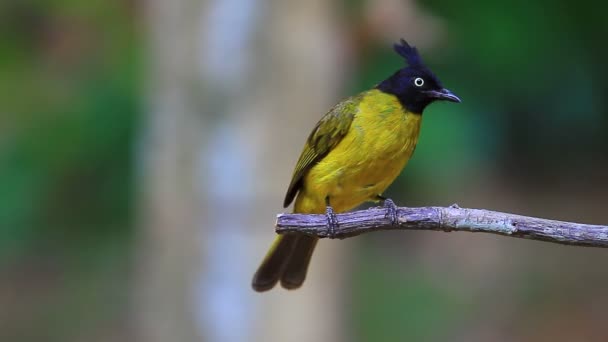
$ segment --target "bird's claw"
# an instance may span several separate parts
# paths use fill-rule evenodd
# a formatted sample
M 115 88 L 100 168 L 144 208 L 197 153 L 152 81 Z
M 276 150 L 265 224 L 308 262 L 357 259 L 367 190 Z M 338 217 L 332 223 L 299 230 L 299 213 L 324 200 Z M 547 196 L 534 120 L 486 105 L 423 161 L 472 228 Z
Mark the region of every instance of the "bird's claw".
M 326 208 L 327 225 L 328 231 L 328 238 L 333 239 L 336 237 L 336 230 L 339 226 L 339 224 L 336 216 L 332 207 L 328 205 Z
M 388 210 L 387 211 L 385 218 L 389 219 L 391 223 L 392 226 L 398 225 L 398 221 L 397 208 L 395 204 L 391 199 L 387 198 L 383 200 L 383 207 Z

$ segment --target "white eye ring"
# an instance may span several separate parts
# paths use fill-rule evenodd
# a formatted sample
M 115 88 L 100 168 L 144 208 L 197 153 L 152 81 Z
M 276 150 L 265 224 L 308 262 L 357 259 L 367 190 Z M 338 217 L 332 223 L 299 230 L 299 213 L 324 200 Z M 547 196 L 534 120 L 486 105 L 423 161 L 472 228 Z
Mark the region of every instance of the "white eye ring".
M 424 80 L 421 78 L 419 77 L 414 80 L 414 84 L 418 87 L 420 87 L 424 85 Z

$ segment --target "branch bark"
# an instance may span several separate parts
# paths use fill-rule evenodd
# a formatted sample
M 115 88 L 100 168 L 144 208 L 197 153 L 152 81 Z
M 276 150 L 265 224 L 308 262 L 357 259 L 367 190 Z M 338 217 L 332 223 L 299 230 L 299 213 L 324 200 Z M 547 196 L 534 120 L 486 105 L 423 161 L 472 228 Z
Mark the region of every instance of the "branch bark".
M 544 219 L 486 210 L 461 208 L 456 205 L 448 207 L 398 207 L 396 211 L 396 221 L 392 220 L 389 209 L 378 207 L 336 215 L 338 223 L 331 235 L 326 215 L 316 214 L 278 214 L 276 225 L 276 232 L 280 234 L 294 232 L 303 233 L 323 238 L 337 238 L 342 239 L 370 232 L 385 230 L 430 230 L 450 232 L 455 231 L 482 232 L 514 237 L 532 239 L 568 245 L 574 245 L 592 247 L 608 247 L 608 226 L 584 224 Z

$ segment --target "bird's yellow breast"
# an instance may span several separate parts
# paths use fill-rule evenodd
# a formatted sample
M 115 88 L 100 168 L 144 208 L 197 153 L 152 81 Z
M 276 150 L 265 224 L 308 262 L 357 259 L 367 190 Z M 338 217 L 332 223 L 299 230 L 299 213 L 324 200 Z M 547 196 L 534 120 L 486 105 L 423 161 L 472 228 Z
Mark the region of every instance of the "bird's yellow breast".
M 295 212 L 320 213 L 325 211 L 325 198 L 329 197 L 331 206 L 338 212 L 347 211 L 366 201 L 373 200 L 387 188 L 401 172 L 412 155 L 418 140 L 421 121 L 421 114 L 407 112 L 395 96 L 372 89 L 365 94 L 358 105 L 356 114 L 346 135 L 326 156 L 309 170 L 303 179 L 303 183 L 295 203 Z

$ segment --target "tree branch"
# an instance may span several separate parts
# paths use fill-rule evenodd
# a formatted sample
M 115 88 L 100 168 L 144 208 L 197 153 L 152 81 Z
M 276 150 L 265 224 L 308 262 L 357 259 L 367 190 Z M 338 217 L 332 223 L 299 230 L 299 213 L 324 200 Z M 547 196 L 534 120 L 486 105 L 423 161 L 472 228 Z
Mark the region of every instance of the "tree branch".
M 375 208 L 345 213 L 337 214 L 338 225 L 331 237 L 327 216 L 318 214 L 278 214 L 276 225 L 276 232 L 280 234 L 294 232 L 303 233 L 323 238 L 337 238 L 342 239 L 366 233 L 383 230 L 432 230 L 449 232 L 454 231 L 484 232 L 507 236 L 539 240 L 568 245 L 574 245 L 594 247 L 608 247 L 608 226 L 582 224 L 530 217 L 487 210 L 460 208 L 456 205 L 448 207 L 398 207 L 396 213 L 396 224 L 391 225 L 390 211 L 385 208 Z

